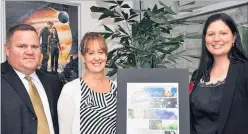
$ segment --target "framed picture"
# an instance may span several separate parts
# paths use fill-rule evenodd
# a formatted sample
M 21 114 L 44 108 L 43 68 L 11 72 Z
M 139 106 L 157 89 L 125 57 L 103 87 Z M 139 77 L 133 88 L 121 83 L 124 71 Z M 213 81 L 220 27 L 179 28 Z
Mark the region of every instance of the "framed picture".
M 118 91 L 117 100 L 117 133 L 120 134 L 190 134 L 189 103 L 188 80 L 188 69 L 164 69 L 160 68 L 154 69 L 142 69 L 132 68 L 130 69 L 119 69 L 117 76 Z
M 53 73 L 59 75 L 62 80 L 66 83 L 78 77 L 79 72 L 78 61 L 78 51 L 80 35 L 80 8 L 80 4 L 76 3 L 57 3 L 45 1 L 5 1 L 5 26 L 7 32 L 10 27 L 18 24 L 23 23 L 31 25 L 36 28 L 40 38 L 41 50 L 41 62 L 39 68 L 42 70 Z

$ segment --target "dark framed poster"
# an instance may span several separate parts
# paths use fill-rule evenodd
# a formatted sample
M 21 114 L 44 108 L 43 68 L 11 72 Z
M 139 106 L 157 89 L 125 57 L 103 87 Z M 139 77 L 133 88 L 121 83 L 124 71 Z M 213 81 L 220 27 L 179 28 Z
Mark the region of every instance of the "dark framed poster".
M 78 77 L 79 72 L 78 68 L 78 50 L 80 35 L 80 24 L 79 22 L 80 4 L 76 3 L 63 3 L 43 1 L 11 1 L 5 0 L 5 23 L 6 31 L 8 31 L 10 27 L 22 23 L 31 25 L 35 27 L 40 38 L 41 50 L 41 62 L 39 68 L 44 71 L 50 72 L 54 74 L 59 75 L 62 80 L 66 83 Z M 60 46 L 58 49 L 51 43 L 56 39 Z M 55 39 L 51 42 L 51 37 L 48 36 L 56 33 Z
M 130 69 L 118 69 L 117 80 L 118 89 L 117 102 L 117 133 L 120 134 L 190 134 L 189 102 L 188 81 L 188 76 L 189 74 L 187 69 L 166 69 L 162 68 L 150 69 L 139 69 L 134 68 Z

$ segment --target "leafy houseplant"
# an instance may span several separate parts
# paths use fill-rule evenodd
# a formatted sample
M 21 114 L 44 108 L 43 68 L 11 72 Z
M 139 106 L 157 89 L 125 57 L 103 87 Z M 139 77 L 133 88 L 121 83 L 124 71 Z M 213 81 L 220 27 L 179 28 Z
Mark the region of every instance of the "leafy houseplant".
M 154 68 L 167 67 L 168 64 L 172 65 L 176 64 L 176 59 L 183 58 L 187 58 L 179 55 L 182 53 L 178 51 L 183 42 L 184 42 L 183 35 L 179 35 L 173 36 L 171 32 L 173 23 L 168 20 L 173 16 L 171 15 L 177 15 L 172 9 L 160 1 L 159 0 L 159 4 L 163 7 L 159 8 L 155 4 L 152 9 L 148 8 L 143 11 L 143 16 L 138 22 L 137 19 L 141 13 L 141 12 L 138 13 L 127 4 L 124 4 L 123 1 L 104 1 L 110 4 L 109 8 L 92 6 L 90 11 L 93 12 L 102 13 L 98 20 L 102 20 L 106 18 L 110 18 L 113 19 L 115 27 L 111 29 L 109 26 L 103 25 L 105 29 L 105 32 L 101 32 L 106 39 L 117 39 L 121 47 L 116 48 L 109 52 L 108 55 L 107 68 L 113 69 L 108 72 L 107 76 L 112 76 L 116 73 L 118 68 Z

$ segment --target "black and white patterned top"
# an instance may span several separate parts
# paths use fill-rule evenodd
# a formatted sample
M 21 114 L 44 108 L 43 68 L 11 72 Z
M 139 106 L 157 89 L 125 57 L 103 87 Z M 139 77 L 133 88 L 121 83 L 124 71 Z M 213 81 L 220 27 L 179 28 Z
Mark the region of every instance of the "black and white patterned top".
M 82 79 L 80 79 L 81 87 L 81 91 L 80 112 L 80 130 L 81 134 L 116 134 L 116 112 L 117 92 L 117 88 L 116 83 L 115 85 L 113 81 L 110 81 L 111 89 L 111 91 L 107 93 L 102 93 L 96 92 L 89 88 L 85 81 Z

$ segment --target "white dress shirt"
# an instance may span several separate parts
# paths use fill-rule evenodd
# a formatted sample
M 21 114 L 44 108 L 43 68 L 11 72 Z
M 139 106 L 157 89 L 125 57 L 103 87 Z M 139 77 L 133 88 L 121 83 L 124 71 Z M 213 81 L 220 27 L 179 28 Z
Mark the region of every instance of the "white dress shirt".
M 34 72 L 28 76 L 32 77 L 31 78 L 31 79 L 35 86 L 38 91 L 39 95 L 40 95 L 41 99 L 44 109 L 45 114 L 47 119 L 50 132 L 50 134 L 54 134 L 54 130 L 53 123 L 52 119 L 49 105 L 47 96 L 45 90 L 36 73 Z M 29 91 L 29 84 L 27 80 L 25 78 L 26 75 L 14 69 L 17 74 L 21 80 L 25 87 L 27 91 L 28 93 Z

